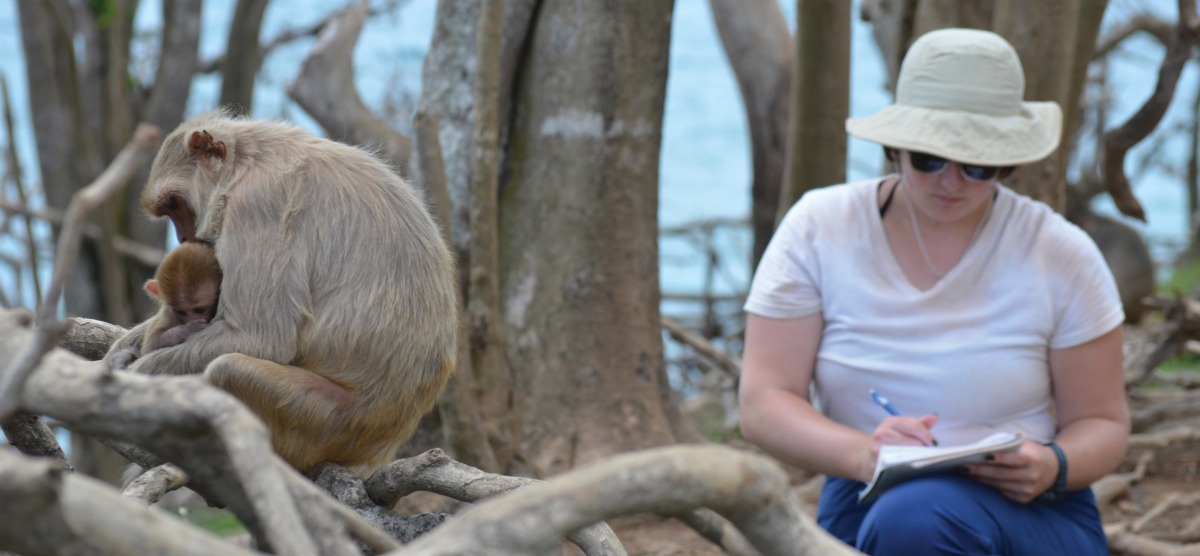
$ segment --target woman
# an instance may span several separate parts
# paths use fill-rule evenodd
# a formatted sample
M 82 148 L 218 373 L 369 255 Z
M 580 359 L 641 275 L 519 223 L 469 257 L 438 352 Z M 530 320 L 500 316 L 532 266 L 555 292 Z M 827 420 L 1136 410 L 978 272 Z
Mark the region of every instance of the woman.
M 1114 281 L 1093 241 L 1045 205 L 1013 192 L 998 182 L 1017 166 L 1045 158 L 1059 145 L 1062 112 L 1054 102 L 1023 102 L 1024 77 L 1016 52 L 1002 37 L 983 30 L 947 29 L 928 33 L 913 44 L 901 68 L 895 104 L 875 115 L 846 121 L 848 133 L 881 144 L 898 169 L 896 175 L 810 191 L 788 212 L 757 269 L 749 298 L 743 378 L 739 395 L 745 437 L 784 462 L 828 475 L 818 508 L 818 523 L 842 540 L 872 554 L 1107 554 L 1106 542 L 1089 484 L 1115 469 L 1125 452 L 1130 422 L 1122 378 L 1122 310 Z M 896 486 L 871 503 L 859 505 L 856 495 L 871 478 L 881 445 L 964 445 L 999 431 L 1021 432 L 1026 440 L 1019 449 L 952 474 L 915 479 Z M 868 394 L 873 389 L 886 396 L 903 416 L 889 416 Z

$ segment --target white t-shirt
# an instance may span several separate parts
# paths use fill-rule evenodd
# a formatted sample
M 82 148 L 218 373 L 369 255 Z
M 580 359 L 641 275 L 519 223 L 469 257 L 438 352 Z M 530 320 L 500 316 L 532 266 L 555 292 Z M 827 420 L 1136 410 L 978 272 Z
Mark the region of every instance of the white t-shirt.
M 970 443 L 997 431 L 1019 431 L 1035 441 L 1051 441 L 1055 434 L 1047 350 L 1077 346 L 1116 328 L 1125 319 L 1114 280 L 1093 240 L 1046 205 L 1000 186 L 990 215 L 962 259 L 934 287 L 922 292 L 910 283 L 892 254 L 879 212 L 878 178 L 808 191 L 788 213 L 772 239 L 755 274 L 745 311 L 768 318 L 787 319 L 823 312 L 824 328 L 815 368 L 816 405 L 833 420 L 870 433 L 887 414 L 867 394 L 874 387 L 902 414 L 916 416 L 936 411 L 940 419 L 933 432 L 943 445 Z

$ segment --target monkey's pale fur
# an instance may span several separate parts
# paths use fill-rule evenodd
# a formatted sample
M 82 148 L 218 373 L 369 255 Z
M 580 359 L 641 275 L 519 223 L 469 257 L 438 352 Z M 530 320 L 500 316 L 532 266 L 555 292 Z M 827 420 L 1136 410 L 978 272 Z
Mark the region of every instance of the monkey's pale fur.
M 212 323 L 179 345 L 147 353 L 130 368 L 153 374 L 203 373 L 213 383 L 237 396 L 261 417 L 271 429 L 275 450 L 302 472 L 324 461 L 341 463 L 363 478 L 389 461 L 433 405 L 454 366 L 457 340 L 456 277 L 451 255 L 418 194 L 373 155 L 357 148 L 320 138 L 289 124 L 235 118 L 212 112 L 187 121 L 167 137 L 154 162 L 141 202 L 151 215 L 171 217 L 181 241 L 200 241 L 213 245 L 224 276 L 217 313 Z M 144 335 L 144 323 L 113 345 L 112 352 Z

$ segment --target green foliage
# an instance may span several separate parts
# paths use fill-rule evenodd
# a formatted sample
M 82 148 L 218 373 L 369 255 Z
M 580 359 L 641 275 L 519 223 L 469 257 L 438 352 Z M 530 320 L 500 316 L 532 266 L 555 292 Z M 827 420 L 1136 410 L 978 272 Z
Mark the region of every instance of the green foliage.
M 1158 366 L 1158 370 L 1169 373 L 1176 372 L 1200 372 L 1200 356 L 1192 353 L 1185 353 L 1166 360 Z
M 90 5 L 92 10 L 96 15 L 97 25 L 102 32 L 107 29 L 116 15 L 117 11 L 116 4 L 111 0 L 91 0 Z
M 196 526 L 222 537 L 236 535 L 246 532 L 245 528 L 231 512 L 202 506 L 181 508 L 178 515 L 186 521 Z
M 1200 258 L 1188 257 L 1177 262 L 1169 279 L 1158 288 L 1162 291 L 1171 294 L 1178 292 L 1187 295 L 1200 283 Z

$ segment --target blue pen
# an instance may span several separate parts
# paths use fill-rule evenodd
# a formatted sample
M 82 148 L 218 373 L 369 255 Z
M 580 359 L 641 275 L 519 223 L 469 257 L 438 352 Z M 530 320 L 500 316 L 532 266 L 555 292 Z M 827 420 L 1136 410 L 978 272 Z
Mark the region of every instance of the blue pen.
M 868 390 L 873 401 L 880 407 L 893 416 L 901 416 L 900 412 L 893 407 L 887 398 L 880 394 L 873 388 Z M 931 443 L 934 446 L 938 446 L 937 440 L 933 439 Z

